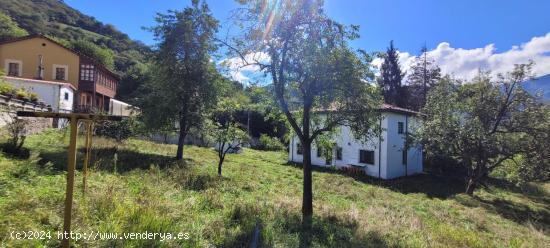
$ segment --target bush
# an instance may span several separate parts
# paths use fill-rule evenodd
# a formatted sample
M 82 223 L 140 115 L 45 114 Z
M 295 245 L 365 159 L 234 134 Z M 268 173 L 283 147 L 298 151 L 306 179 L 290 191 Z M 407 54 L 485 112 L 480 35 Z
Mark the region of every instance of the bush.
M 7 122 L 6 126 L 6 130 L 8 131 L 9 138 L 7 142 L 2 147 L 3 151 L 10 154 L 17 156 L 24 157 L 28 157 L 29 153 L 28 149 L 24 149 L 23 146 L 26 138 L 27 128 L 27 122 L 28 121 L 16 118 L 11 119 L 13 120 Z
M 96 123 L 95 128 L 96 135 L 112 138 L 120 142 L 127 139 L 135 134 L 136 127 L 135 126 L 135 120 L 131 118 L 127 119 L 123 119 L 122 121 L 104 121 Z
M 264 150 L 275 151 L 281 151 L 285 149 L 285 146 L 275 137 L 271 137 L 265 134 L 261 134 L 260 138 L 259 139 L 259 144 L 260 142 L 258 149 Z
M 21 89 L 16 90 L 15 95 L 18 99 L 24 100 L 28 99 L 28 94 L 24 89 L 20 88 Z
M 0 93 L 6 95 L 13 95 L 15 94 L 15 90 L 13 86 L 10 84 L 6 82 L 0 82 Z
M 28 94 L 29 99 L 34 102 L 37 102 L 38 100 L 38 95 L 39 94 L 32 92 Z

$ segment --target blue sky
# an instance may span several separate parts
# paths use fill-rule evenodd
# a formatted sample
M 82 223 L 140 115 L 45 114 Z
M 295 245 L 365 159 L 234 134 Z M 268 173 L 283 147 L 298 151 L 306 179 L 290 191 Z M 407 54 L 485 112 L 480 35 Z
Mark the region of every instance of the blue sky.
M 372 51 L 384 51 L 390 40 L 394 40 L 396 45 L 402 53 L 402 64 L 406 67 L 414 55 L 418 54 L 421 46 L 426 43 L 438 63 L 457 59 L 466 60 L 465 64 L 457 68 L 450 66 L 446 73 L 469 74 L 476 67 L 486 67 L 491 70 L 510 67 L 511 65 L 501 66 L 503 60 L 510 60 L 510 56 L 516 54 L 515 49 L 523 50 L 523 54 L 514 57 L 513 61 L 520 62 L 531 56 L 538 56 L 543 59 L 535 58 L 539 68 L 538 73 L 550 73 L 550 31 L 550 0 L 515 1 L 509 0 L 463 0 L 459 1 L 397 0 L 376 1 L 366 0 L 325 0 L 325 11 L 334 19 L 345 24 L 358 24 L 361 28 L 361 38 L 351 43 L 354 47 Z M 152 34 L 140 28 L 154 25 L 154 17 L 156 12 L 164 12 L 169 9 L 181 9 L 190 4 L 190 0 L 132 0 L 96 0 L 92 1 L 80 0 L 64 0 L 67 4 L 103 22 L 112 24 L 132 38 L 148 44 L 154 44 Z M 238 6 L 234 0 L 209 0 L 208 2 L 215 16 L 223 24 L 227 24 L 230 11 Z M 525 52 L 531 42 L 536 38 L 541 38 L 529 52 Z

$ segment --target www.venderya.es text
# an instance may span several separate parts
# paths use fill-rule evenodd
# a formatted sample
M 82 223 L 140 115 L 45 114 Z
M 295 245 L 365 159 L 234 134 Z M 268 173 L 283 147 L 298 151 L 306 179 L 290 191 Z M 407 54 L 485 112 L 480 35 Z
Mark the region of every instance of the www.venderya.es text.
M 158 240 L 162 241 L 169 240 L 187 240 L 190 238 L 190 234 L 186 232 L 173 232 L 175 233 L 167 232 L 165 233 L 161 232 L 124 232 L 120 233 L 112 232 L 100 232 L 96 231 L 84 232 L 67 232 L 59 231 L 55 232 L 47 231 L 10 231 L 10 239 L 37 239 L 42 240 L 55 238 L 60 239 L 71 239 L 76 241 L 81 240 L 124 240 L 126 239 L 131 240 L 135 239 L 152 240 Z

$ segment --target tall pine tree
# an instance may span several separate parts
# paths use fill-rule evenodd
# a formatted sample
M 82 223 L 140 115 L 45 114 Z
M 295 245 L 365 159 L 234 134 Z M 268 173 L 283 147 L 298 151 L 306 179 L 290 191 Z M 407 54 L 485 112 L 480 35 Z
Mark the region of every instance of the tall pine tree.
M 424 106 L 425 104 L 428 91 L 441 79 L 441 70 L 432 58 L 428 55 L 426 46 L 423 46 L 421 50 L 421 56 L 416 57 L 410 69 L 410 73 L 408 77 L 407 98 L 407 107 L 413 109 L 418 110 Z
M 397 50 L 394 46 L 392 40 L 385 54 L 382 55 L 384 60 L 381 66 L 380 71 L 380 75 L 377 81 L 382 91 L 384 98 L 385 102 L 391 104 L 403 107 L 405 103 L 403 89 L 402 84 L 403 74 L 401 71 L 398 59 L 398 55 Z

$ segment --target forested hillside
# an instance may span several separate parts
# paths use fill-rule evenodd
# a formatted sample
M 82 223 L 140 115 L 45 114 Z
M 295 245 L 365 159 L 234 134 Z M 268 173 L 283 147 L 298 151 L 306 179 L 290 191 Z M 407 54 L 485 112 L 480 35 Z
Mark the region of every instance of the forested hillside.
M 57 39 L 62 42 L 73 43 L 77 43 L 81 47 L 84 40 L 92 43 L 103 49 L 112 50 L 114 61 L 113 69 L 123 77 L 119 91 L 119 96 L 124 98 L 135 89 L 135 75 L 144 70 L 143 62 L 144 63 L 151 48 L 138 41 L 132 40 L 126 34 L 119 31 L 112 25 L 103 23 L 72 8 L 60 0 L 2 0 L 0 3 L 0 19 L 4 20 L 1 25 L 2 29 L 2 38 L 9 38 L 9 36 L 20 36 L 28 33 L 32 34 L 41 33 Z M 133 77 L 130 77 L 128 71 L 132 71 Z M 23 32 L 17 29 L 22 29 L 27 32 Z M 14 22 L 8 21 L 10 17 Z
M 538 93 L 542 93 L 542 97 L 546 102 L 550 102 L 550 74 L 549 74 L 537 78 L 537 79 L 529 81 L 524 85 L 525 89 L 534 94 Z

